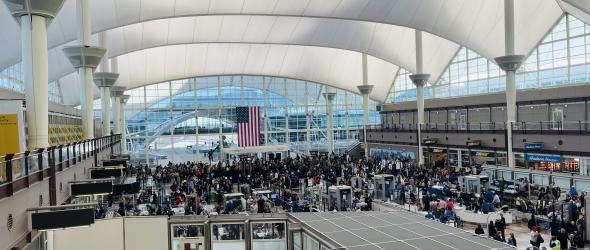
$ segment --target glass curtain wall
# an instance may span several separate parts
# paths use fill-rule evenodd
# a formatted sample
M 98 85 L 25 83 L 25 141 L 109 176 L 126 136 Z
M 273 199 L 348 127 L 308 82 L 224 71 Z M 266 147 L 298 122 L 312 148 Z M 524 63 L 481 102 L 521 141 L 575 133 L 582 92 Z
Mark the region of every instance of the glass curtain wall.
M 0 88 L 23 94 L 25 90 L 24 82 L 24 78 L 22 68 L 22 63 L 17 63 L 1 71 L 0 72 Z M 48 83 L 48 97 L 50 102 L 59 103 L 59 104 L 63 103 L 62 98 L 60 86 L 57 80 L 52 82 Z
M 548 88 L 587 83 L 590 81 L 590 26 L 571 15 L 566 14 L 551 31 L 529 55 L 517 72 L 517 89 Z M 504 72 L 500 70 L 496 63 L 483 57 L 470 49 L 461 47 L 454 58 L 435 84 L 430 88 L 434 88 L 431 95 L 426 87 L 425 92 L 425 98 L 444 98 L 500 92 L 505 91 L 505 79 Z M 399 71 L 387 101 L 394 102 L 412 101 L 416 99 L 415 88 L 408 80 L 409 73 L 403 69 Z
M 210 151 L 216 160 L 218 155 L 220 139 L 221 137 L 225 147 L 236 147 L 238 143 L 235 108 L 241 106 L 260 106 L 260 124 L 261 144 L 289 144 L 292 152 L 301 153 L 326 150 L 327 138 L 327 128 L 326 103 L 322 93 L 326 91 L 326 85 L 286 78 L 238 75 L 231 76 L 201 77 L 160 83 L 128 90 L 124 93 L 131 96 L 125 107 L 125 113 L 127 121 L 128 149 L 136 157 L 145 157 L 146 150 L 152 159 L 159 158 L 162 162 L 169 161 L 206 160 Z M 334 139 L 336 151 L 340 152 L 358 142 L 359 130 L 363 125 L 362 95 L 332 87 L 331 91 L 337 93 L 333 105 L 333 119 Z M 370 123 L 375 124 L 380 123 L 380 117 L 376 109 L 377 102 L 371 100 L 369 105 L 370 109 Z M 95 116 L 100 117 L 100 100 L 95 100 Z

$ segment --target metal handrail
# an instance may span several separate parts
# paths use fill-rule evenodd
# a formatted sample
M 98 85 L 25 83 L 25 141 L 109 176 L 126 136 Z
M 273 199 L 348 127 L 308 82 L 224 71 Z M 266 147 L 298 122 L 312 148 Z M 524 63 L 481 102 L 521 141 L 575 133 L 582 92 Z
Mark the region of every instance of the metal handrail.
M 581 132 L 590 130 L 590 121 L 539 121 L 535 122 L 531 121 L 520 121 L 511 124 L 513 130 L 526 132 L 527 131 L 577 131 Z M 422 127 L 422 131 L 487 131 L 506 130 L 510 123 L 504 122 L 479 122 L 475 123 L 425 123 Z M 417 124 L 413 123 L 406 124 L 385 124 L 367 125 L 366 127 L 367 131 L 374 131 L 378 130 L 383 131 L 413 131 L 417 130 Z
M 0 156 L 0 166 L 4 171 L 4 175 L 0 177 L 0 186 L 5 186 L 5 184 L 10 184 L 21 179 L 36 175 L 43 175 L 39 173 L 53 167 L 59 166 L 59 170 L 64 169 L 64 163 L 68 167 L 78 162 L 97 154 L 100 151 L 110 148 L 121 140 L 121 135 L 117 134 L 108 136 L 100 137 L 88 140 L 84 140 L 73 143 L 37 149 L 33 151 L 28 151 Z M 13 194 L 12 186 L 11 184 L 8 193 L 9 196 Z M 62 150 L 67 150 L 65 155 Z M 60 150 L 62 153 L 60 156 Z

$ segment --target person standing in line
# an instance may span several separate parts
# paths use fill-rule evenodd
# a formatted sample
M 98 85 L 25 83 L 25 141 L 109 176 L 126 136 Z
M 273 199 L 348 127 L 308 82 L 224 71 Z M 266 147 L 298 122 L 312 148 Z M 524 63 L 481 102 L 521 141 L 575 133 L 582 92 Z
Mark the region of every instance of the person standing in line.
M 502 213 L 500 213 L 500 218 L 497 220 L 496 225 L 497 230 L 501 233 L 502 241 L 506 241 L 505 234 L 506 221 Z
M 561 249 L 565 249 L 564 250 L 568 249 L 568 235 L 565 230 L 565 229 L 562 228 L 559 232 L 558 236 L 557 234 L 557 239 L 559 240 L 561 247 Z
M 490 221 L 489 225 L 488 226 L 488 234 L 490 238 L 494 238 L 496 234 L 497 231 L 493 221 Z

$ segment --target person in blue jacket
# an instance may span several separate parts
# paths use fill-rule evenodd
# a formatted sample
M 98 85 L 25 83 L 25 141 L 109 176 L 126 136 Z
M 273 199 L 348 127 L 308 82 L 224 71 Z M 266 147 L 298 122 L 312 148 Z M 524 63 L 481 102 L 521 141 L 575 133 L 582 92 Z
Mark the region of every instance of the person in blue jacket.
M 425 216 L 426 220 L 427 219 L 435 220 L 435 218 L 431 212 L 429 211 Z
M 572 186 L 570 189 L 569 193 L 572 199 L 576 199 L 577 197 L 577 191 L 575 187 L 576 186 Z
M 492 191 L 490 190 L 488 190 L 485 194 L 485 196 L 487 200 L 487 201 L 491 202 L 493 199 L 493 195 L 494 195 Z
M 482 208 L 481 209 L 484 214 L 489 214 L 487 213 L 491 212 L 490 207 L 490 205 L 488 201 L 484 201 L 482 205 Z

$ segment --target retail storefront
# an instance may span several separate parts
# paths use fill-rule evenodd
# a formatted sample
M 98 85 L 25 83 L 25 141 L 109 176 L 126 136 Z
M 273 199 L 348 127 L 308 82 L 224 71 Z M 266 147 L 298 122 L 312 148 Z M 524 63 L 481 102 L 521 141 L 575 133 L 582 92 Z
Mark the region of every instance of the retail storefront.
M 538 170 L 554 172 L 561 172 L 561 157 L 558 155 L 553 155 L 531 154 L 526 154 L 525 158 L 528 164 L 528 167 L 534 170 Z
M 480 149 L 450 148 L 426 144 L 423 152 L 426 166 L 432 167 L 441 166 L 445 166 L 457 168 L 468 167 L 475 164 L 480 165 L 486 165 L 507 166 L 507 153 L 503 151 L 497 151 Z M 533 145 L 527 147 L 525 152 L 515 152 L 515 164 L 516 168 L 553 172 L 572 173 L 577 173 L 583 175 L 590 175 L 590 157 L 574 156 L 570 155 L 548 154 L 544 153 L 542 146 L 537 143 L 530 143 Z M 390 160 L 411 158 L 412 160 L 416 159 L 416 148 L 411 146 L 385 145 L 380 145 L 380 147 L 371 147 L 370 152 L 371 156 L 384 160 Z

